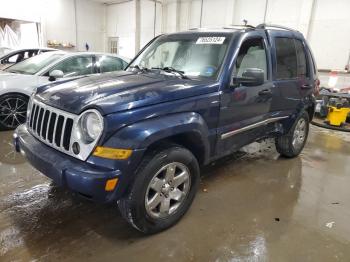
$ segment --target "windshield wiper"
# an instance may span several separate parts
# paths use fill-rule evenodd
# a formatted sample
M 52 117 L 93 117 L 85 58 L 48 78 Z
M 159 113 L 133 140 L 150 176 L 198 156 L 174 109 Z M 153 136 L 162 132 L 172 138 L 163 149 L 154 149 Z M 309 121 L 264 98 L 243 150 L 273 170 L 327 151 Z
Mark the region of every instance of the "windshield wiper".
M 178 70 L 172 67 L 162 67 L 164 68 L 157 67 L 153 67 L 150 69 L 155 69 L 164 71 L 168 73 L 172 73 L 180 75 L 182 79 L 188 79 L 190 78 L 186 76 L 184 71 Z

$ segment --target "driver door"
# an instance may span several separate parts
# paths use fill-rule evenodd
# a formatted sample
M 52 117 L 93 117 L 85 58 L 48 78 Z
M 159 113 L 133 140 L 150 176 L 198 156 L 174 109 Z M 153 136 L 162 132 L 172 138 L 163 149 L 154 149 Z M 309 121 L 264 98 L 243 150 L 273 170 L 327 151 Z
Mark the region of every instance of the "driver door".
M 268 117 L 272 98 L 273 86 L 271 79 L 270 70 L 271 61 L 270 60 L 270 53 L 266 47 L 267 43 L 264 33 L 254 32 L 256 35 L 248 35 L 242 43 L 235 61 L 232 75 L 230 85 L 225 87 L 221 96 L 221 103 L 219 125 L 219 132 L 217 147 L 217 151 L 221 156 L 232 152 L 264 135 L 265 130 L 265 126 L 264 122 Z M 244 77 L 249 69 L 259 69 L 264 71 L 264 81 L 256 85 L 252 84 L 244 84 L 238 80 Z

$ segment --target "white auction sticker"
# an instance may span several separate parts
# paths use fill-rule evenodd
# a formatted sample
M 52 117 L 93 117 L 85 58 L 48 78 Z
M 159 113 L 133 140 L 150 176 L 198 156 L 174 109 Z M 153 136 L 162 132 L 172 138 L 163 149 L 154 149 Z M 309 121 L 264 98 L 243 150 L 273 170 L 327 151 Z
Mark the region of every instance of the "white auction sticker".
M 196 44 L 223 44 L 225 40 L 225 37 L 199 37 L 196 42 Z

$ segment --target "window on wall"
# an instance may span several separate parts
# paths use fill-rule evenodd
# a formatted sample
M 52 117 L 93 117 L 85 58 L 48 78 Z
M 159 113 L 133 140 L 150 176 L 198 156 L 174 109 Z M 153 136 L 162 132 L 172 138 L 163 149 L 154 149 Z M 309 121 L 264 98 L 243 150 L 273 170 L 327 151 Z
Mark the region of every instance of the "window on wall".
M 293 79 L 297 78 L 298 72 L 297 56 L 294 41 L 294 39 L 290 38 L 282 38 L 280 37 L 275 39 L 277 70 L 276 78 L 281 80 L 282 79 Z

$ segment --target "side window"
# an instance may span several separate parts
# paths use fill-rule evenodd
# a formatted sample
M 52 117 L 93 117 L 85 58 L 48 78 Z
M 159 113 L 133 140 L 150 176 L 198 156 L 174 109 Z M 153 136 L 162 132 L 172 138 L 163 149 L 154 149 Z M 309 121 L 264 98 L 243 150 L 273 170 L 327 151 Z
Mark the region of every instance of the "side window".
M 122 60 L 116 57 L 106 56 L 100 56 L 97 62 L 100 68 L 100 72 L 102 73 L 114 71 L 123 70 L 124 69 L 124 65 Z
M 26 51 L 25 53 L 24 51 L 24 59 L 28 59 L 30 57 L 29 53 L 30 55 L 30 51 Z
M 267 58 L 266 51 L 264 47 L 263 38 L 255 38 L 247 40 L 241 45 L 239 53 L 235 63 L 233 75 L 235 77 L 242 77 L 243 73 L 249 68 L 256 68 L 260 69 L 264 71 L 264 77 L 267 81 Z
M 16 63 L 17 59 L 19 55 L 17 54 L 16 54 L 12 56 L 7 59 L 8 63 L 12 63 L 10 64 L 15 63 Z
M 297 57 L 295 48 L 294 39 L 290 38 L 276 38 L 275 40 L 276 54 L 277 71 L 276 78 L 281 80 L 282 79 L 294 79 L 296 78 L 298 74 L 297 63 Z
M 302 78 L 309 77 L 307 65 L 306 54 L 304 50 L 304 46 L 302 42 L 302 41 L 296 39 L 295 41 L 295 45 L 296 49 L 298 66 L 297 69 L 297 76 Z
M 314 75 L 317 75 L 317 70 L 318 72 L 317 67 L 315 61 L 314 56 L 309 46 L 307 44 L 307 50 L 309 51 L 307 51 L 309 55 L 310 59 L 309 61 L 310 61 L 312 69 Z
M 59 70 L 63 72 L 65 78 L 66 77 L 71 77 L 75 76 L 92 74 L 93 72 L 93 68 L 92 57 L 90 56 L 78 56 L 80 57 L 75 57 L 67 59 L 63 61 L 50 70 L 50 72 L 54 70 Z
M 20 52 L 12 56 L 7 59 L 8 63 L 18 63 L 24 60 L 25 60 L 25 52 L 23 51 L 24 52 Z

